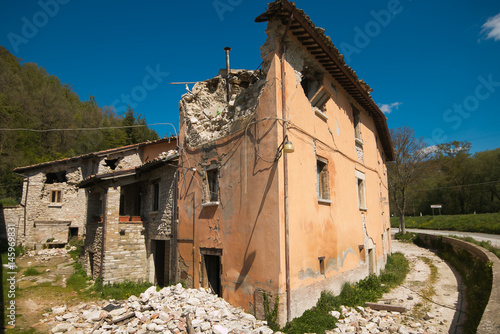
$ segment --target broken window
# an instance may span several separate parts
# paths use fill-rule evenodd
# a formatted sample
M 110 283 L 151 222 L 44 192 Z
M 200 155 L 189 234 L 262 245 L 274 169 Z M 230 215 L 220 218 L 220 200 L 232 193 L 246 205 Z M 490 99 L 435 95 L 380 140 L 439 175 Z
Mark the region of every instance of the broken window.
M 51 203 L 61 203 L 62 201 L 62 191 L 60 190 L 52 190 L 50 194 Z
M 310 100 L 312 106 L 316 108 L 317 108 L 323 112 L 325 111 L 325 107 L 327 102 L 330 98 L 330 94 L 326 91 L 324 87 L 322 86 L 314 95 Z
M 365 174 L 356 170 L 355 172 L 356 180 L 357 191 L 358 203 L 358 208 L 366 210 L 366 202 L 365 181 Z
M 66 173 L 66 171 L 61 171 L 59 172 L 51 173 L 47 173 L 46 175 L 46 179 L 45 183 L 48 184 L 60 183 L 67 182 Z
M 209 202 L 211 203 L 218 202 L 219 198 L 218 179 L 218 169 L 214 168 L 215 169 L 210 169 L 206 171 L 206 181 L 205 202 Z
M 318 199 L 327 200 L 329 200 L 329 196 L 328 173 L 328 169 L 327 160 L 323 158 L 318 157 L 317 160 L 317 191 Z
M 159 181 L 154 181 L 152 185 L 152 211 L 158 211 L 159 209 L 160 189 L 159 185 Z
M 301 84 L 305 94 L 312 106 L 314 110 L 318 113 L 319 111 L 319 116 L 322 116 L 327 119 L 326 115 L 324 115 L 326 103 L 327 103 L 331 96 L 331 95 L 324 87 L 321 83 L 323 79 L 319 76 L 304 75 L 302 79 Z
M 113 159 L 105 159 L 105 165 L 109 167 L 111 170 L 115 170 L 118 165 L 120 158 L 117 158 Z

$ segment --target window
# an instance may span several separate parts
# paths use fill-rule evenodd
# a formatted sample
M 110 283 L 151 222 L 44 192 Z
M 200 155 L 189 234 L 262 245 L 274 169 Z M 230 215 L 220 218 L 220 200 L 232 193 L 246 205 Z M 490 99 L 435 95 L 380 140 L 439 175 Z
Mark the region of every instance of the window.
M 326 91 L 324 87 L 320 87 L 320 88 L 314 95 L 311 99 L 310 101 L 312 105 L 312 106 L 317 108 L 323 112 L 325 111 L 325 106 L 327 102 L 330 98 L 330 94 Z
M 109 167 L 111 170 L 115 170 L 118 165 L 120 158 L 110 159 L 111 158 L 107 158 L 103 161 L 105 161 L 104 165 Z
M 326 114 L 324 113 L 326 104 L 332 95 L 321 85 L 322 79 L 318 78 L 313 78 L 306 76 L 302 77 L 301 85 L 305 94 L 312 106 L 315 113 L 326 121 L 328 118 Z
M 328 170 L 327 159 L 317 157 L 317 191 L 318 199 L 323 200 L 329 200 L 330 195 L 329 197 L 328 175 Z
M 208 190 L 208 194 L 207 198 L 208 202 L 216 202 L 219 200 L 218 183 L 218 170 L 216 169 L 210 169 L 212 170 L 207 170 L 207 176 Z
M 323 256 L 318 258 L 320 267 L 320 274 L 325 275 L 325 260 L 324 262 L 325 257 Z
M 66 171 L 61 171 L 59 172 L 51 173 L 47 173 L 46 175 L 46 179 L 45 183 L 48 184 L 60 183 L 67 182 L 66 173 Z
M 160 196 L 159 181 L 155 181 L 152 185 L 152 211 L 158 211 L 159 209 L 159 198 Z
M 51 203 L 61 203 L 62 201 L 62 191 L 60 190 L 52 190 L 50 194 L 50 199 Z
M 356 179 L 357 193 L 358 203 L 358 207 L 363 210 L 366 210 L 366 202 L 365 181 L 365 174 L 356 170 L 355 173 Z

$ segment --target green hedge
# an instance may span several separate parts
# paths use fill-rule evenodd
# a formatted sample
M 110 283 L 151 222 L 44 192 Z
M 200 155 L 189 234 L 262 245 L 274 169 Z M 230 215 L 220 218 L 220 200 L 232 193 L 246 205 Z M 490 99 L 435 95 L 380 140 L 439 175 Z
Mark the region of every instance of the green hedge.
M 485 214 L 455 215 L 418 216 L 416 217 L 405 217 L 406 228 L 432 229 L 439 230 L 445 230 L 467 232 L 475 232 L 496 234 L 500 234 L 500 213 L 489 213 Z M 391 226 L 395 228 L 399 227 L 399 217 L 391 217 Z

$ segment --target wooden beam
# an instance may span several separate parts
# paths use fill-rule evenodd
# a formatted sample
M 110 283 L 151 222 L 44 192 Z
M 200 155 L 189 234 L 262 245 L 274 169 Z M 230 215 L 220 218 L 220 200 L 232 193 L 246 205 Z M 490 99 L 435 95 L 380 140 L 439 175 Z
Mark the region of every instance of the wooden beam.
M 382 310 L 398 312 L 403 313 L 407 312 L 407 310 L 405 307 L 395 306 L 396 305 L 380 304 L 367 302 L 366 301 L 365 306 L 375 310 Z

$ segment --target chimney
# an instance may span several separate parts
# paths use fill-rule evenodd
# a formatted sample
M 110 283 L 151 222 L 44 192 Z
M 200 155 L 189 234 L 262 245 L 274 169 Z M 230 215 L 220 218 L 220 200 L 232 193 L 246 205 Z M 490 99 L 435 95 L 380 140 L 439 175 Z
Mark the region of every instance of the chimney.
M 228 104 L 230 100 L 230 84 L 229 80 L 230 76 L 230 54 L 231 48 L 229 47 L 225 47 L 224 50 L 225 50 L 226 60 L 226 88 L 227 100 Z

